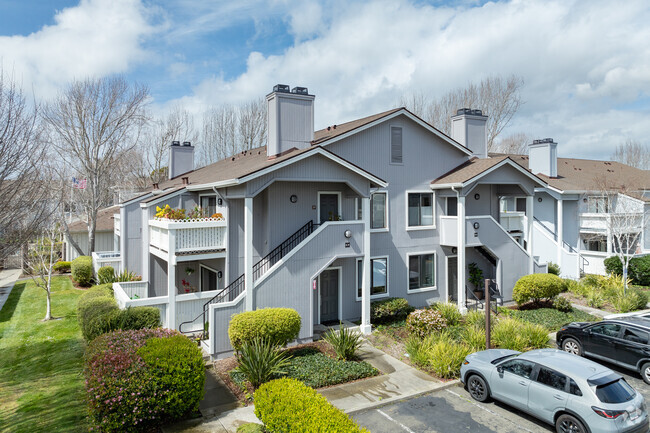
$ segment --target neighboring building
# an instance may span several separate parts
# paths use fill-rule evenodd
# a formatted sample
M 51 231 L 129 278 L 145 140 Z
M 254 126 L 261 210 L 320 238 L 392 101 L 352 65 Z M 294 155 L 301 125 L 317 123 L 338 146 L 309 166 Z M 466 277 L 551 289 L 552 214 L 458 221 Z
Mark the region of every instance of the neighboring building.
M 487 158 L 486 120 L 480 111 L 463 109 L 453 119 L 453 140 L 402 107 L 313 132 L 314 97 L 304 89 L 278 85 L 268 96 L 268 146 L 252 149 L 200 169 L 193 170 L 193 145 L 175 142 L 170 148 L 170 180 L 155 186 L 148 192 L 120 204 L 116 228 L 122 268 L 142 275 L 143 281 L 113 285 L 119 306 L 150 305 L 160 308 L 165 327 L 199 330 L 208 322 L 210 339 L 203 346 L 215 358 L 231 351 L 227 335 L 227 325 L 233 313 L 267 307 L 290 307 L 298 310 L 303 320 L 299 340 L 311 340 L 316 324 L 360 319 L 362 332 L 370 332 L 370 301 L 390 297 L 405 297 L 411 305 L 420 306 L 451 299 L 464 309 L 467 295 L 474 289 L 468 282 L 468 265 L 475 262 L 487 278 L 494 279 L 504 299 L 511 299 L 514 282 L 524 274 L 547 271 L 533 256 L 533 216 L 535 191 L 549 185 L 508 156 Z M 224 217 L 177 221 L 155 218 L 156 206 L 189 209 L 199 206 Z M 517 221 L 500 211 L 500 202 L 513 199 L 523 218 Z
M 93 251 L 89 251 L 88 232 L 88 227 L 86 221 L 80 219 L 68 224 L 70 236 L 77 244 L 81 248 L 85 255 L 99 255 L 99 257 L 109 259 L 116 256 L 119 258 L 119 213 L 115 222 L 115 215 L 119 210 L 120 206 L 112 206 L 98 211 L 96 223 L 95 242 L 95 247 Z M 69 238 L 65 235 L 64 242 L 64 260 L 72 261 L 80 255 L 70 242 Z M 114 259 L 107 262 L 100 261 L 99 266 L 110 265 L 120 272 L 119 261 Z

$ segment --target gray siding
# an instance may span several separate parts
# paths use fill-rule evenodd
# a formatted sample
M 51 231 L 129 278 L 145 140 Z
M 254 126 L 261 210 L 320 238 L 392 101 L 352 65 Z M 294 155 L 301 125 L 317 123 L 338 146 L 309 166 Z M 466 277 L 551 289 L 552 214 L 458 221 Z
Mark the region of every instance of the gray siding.
M 114 242 L 113 232 L 95 232 L 95 252 L 110 251 L 114 251 Z M 89 251 L 88 232 L 82 233 L 71 233 L 72 238 L 84 252 L 86 255 L 90 256 L 92 251 Z M 79 256 L 75 248 L 68 242 L 66 244 L 66 257 L 68 261 L 72 261 Z
M 575 248 L 579 250 L 579 225 L 578 202 L 574 200 L 569 201 L 564 199 L 563 204 L 563 240 Z
M 164 296 L 168 296 L 167 262 L 164 260 L 150 254 L 150 272 L 149 297 Z
M 125 222 L 125 234 L 121 235 L 125 238 L 125 248 L 122 252 L 127 270 L 141 275 L 143 270 L 142 255 L 142 221 L 140 203 L 133 203 L 125 206 L 126 221 Z

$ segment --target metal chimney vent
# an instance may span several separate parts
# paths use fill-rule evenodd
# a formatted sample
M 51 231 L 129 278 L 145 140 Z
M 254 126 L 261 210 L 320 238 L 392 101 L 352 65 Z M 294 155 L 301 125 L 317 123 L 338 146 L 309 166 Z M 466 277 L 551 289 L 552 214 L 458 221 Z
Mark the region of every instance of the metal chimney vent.
M 183 141 L 183 146 L 191 146 L 191 142 L 187 141 L 185 141 L 184 143 Z
M 180 146 L 180 141 L 172 141 L 172 146 Z
M 304 87 L 294 87 L 291 91 L 291 93 L 295 94 L 308 95 L 308 88 Z
M 471 109 L 471 114 L 473 115 L 482 116 L 482 110 L 476 109 L 472 110 Z
M 276 84 L 273 88 L 274 93 L 275 92 L 286 93 L 290 93 L 290 89 L 289 85 L 280 84 Z
M 470 114 L 472 114 L 472 110 L 468 108 L 462 108 L 457 110 L 457 115 Z
M 554 142 L 552 138 L 546 138 L 542 139 L 535 139 L 532 144 L 552 143 Z

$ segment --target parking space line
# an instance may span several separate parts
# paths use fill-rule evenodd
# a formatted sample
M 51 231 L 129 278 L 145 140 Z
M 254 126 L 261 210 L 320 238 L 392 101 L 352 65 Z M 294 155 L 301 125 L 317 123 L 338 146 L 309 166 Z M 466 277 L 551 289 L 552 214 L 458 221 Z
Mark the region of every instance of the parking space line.
M 411 430 L 411 429 L 397 421 L 387 414 L 381 410 L 380 409 L 376 409 L 377 412 L 389 420 L 398 425 L 405 431 L 411 433 L 415 433 L 415 432 Z

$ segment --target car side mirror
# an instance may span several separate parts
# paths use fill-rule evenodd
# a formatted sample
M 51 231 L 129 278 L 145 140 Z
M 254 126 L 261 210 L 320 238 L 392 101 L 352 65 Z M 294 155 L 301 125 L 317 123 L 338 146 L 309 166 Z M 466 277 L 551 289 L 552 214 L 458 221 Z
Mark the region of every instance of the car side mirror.
M 505 369 L 501 366 L 499 366 L 497 367 L 497 371 L 499 374 L 503 374 L 504 370 Z

